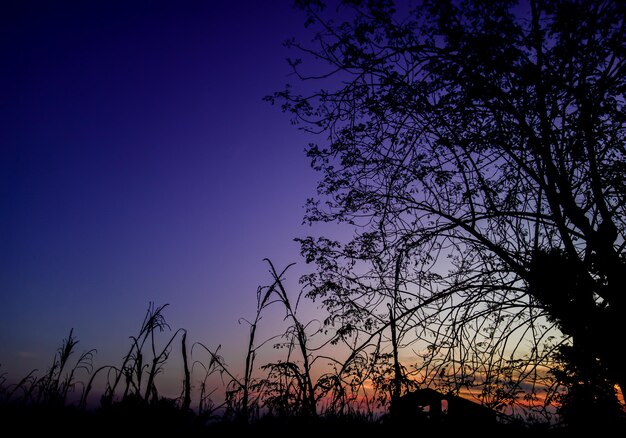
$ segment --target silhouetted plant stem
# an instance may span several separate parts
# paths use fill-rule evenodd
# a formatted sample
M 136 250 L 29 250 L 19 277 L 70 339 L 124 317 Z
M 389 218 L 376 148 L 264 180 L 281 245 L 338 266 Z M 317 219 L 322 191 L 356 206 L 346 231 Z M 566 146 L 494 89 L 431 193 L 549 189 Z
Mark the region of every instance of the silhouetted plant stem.
M 307 345 L 307 337 L 304 326 L 299 321 L 294 310 L 291 306 L 287 293 L 282 282 L 282 276 L 293 264 L 288 265 L 279 275 L 270 259 L 264 259 L 269 264 L 274 281 L 274 285 L 270 288 L 270 292 L 274 287 L 278 287 L 277 292 L 287 312 L 287 316 L 292 320 L 296 333 L 296 337 L 303 362 L 302 382 L 305 390 L 303 394 L 304 414 L 313 416 L 316 415 L 316 406 L 315 393 L 310 373 L 311 369 L 309 361 L 309 351 Z
M 390 325 L 394 372 L 390 410 L 392 410 L 400 398 L 402 389 L 402 383 L 404 378 L 399 359 L 399 350 L 397 330 L 396 307 L 398 303 L 398 289 L 400 286 L 400 281 L 402 257 L 401 254 L 396 256 L 394 281 L 393 290 L 393 298 L 392 302 L 389 306 L 390 318 Z
M 152 346 L 153 358 L 150 370 L 148 374 L 148 380 L 145 392 L 144 399 L 146 401 L 156 401 L 158 398 L 158 393 L 154 381 L 161 367 L 168 359 L 171 346 L 176 337 L 180 332 L 184 332 L 184 329 L 178 329 L 170 338 L 168 342 L 158 354 L 156 349 L 154 337 L 151 342 Z
M 190 373 L 188 363 L 186 342 L 187 336 L 187 332 L 184 330 L 181 343 L 182 349 L 182 354 L 184 369 L 184 393 L 182 407 L 183 410 L 186 411 L 190 409 L 191 401 L 191 390 Z
M 257 288 L 257 307 L 254 322 L 250 326 L 250 332 L 248 342 L 248 347 L 245 361 L 244 380 L 242 387 L 243 393 L 242 397 L 241 418 L 242 421 L 247 422 L 249 418 L 249 398 L 250 386 L 252 378 L 252 374 L 254 369 L 254 362 L 256 353 L 255 340 L 257 326 L 262 316 L 262 312 L 269 302 L 270 297 L 272 293 L 272 288 L 268 289 L 264 294 L 262 288 Z
M 87 384 L 84 389 L 79 405 L 81 408 L 85 409 L 87 405 L 87 399 L 93 387 L 93 382 L 97 375 L 102 371 L 106 369 L 113 370 L 120 372 L 113 366 L 109 365 L 105 365 L 100 367 L 93 372 Z

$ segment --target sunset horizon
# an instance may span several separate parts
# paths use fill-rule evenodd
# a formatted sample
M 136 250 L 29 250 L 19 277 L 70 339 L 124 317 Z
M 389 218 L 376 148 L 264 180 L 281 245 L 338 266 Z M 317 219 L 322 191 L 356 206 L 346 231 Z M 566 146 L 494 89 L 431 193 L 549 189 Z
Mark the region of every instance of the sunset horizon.
M 626 274 L 626 86 L 625 5 L 615 0 L 426 1 L 312 0 L 73 1 L 11 0 L 0 4 L 0 97 L 0 292 L 0 419 L 39 428 L 51 421 L 115 433 L 123 425 L 160 434 L 231 434 L 237 431 L 293 434 L 297 429 L 362 431 L 363 436 L 415 429 L 459 433 L 471 425 L 494 435 L 522 431 L 560 435 L 591 426 L 600 430 L 626 430 L 625 374 L 621 352 Z

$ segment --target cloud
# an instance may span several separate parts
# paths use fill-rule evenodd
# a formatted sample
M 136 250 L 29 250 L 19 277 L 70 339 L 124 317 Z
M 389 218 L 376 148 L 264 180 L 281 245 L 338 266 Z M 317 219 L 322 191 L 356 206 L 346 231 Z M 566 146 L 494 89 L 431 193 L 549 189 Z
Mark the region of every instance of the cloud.
M 25 359 L 37 358 L 38 356 L 38 354 L 34 352 L 25 351 L 21 351 L 17 353 L 17 356 L 20 358 L 27 358 Z

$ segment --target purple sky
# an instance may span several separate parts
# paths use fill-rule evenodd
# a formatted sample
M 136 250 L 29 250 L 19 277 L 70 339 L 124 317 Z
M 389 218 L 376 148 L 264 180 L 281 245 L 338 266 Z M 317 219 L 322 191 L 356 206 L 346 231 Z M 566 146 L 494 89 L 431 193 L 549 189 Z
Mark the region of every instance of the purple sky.
M 149 301 L 172 304 L 166 315 L 174 327 L 187 327 L 194 340 L 231 345 L 234 352 L 243 350 L 242 328 L 236 319 L 253 314 L 256 286 L 270 281 L 262 257 L 272 258 L 279 267 L 296 260 L 298 265 L 289 283 L 297 287 L 297 273 L 306 270 L 293 237 L 311 232 L 301 224 L 305 199 L 313 194 L 316 178 L 303 152 L 308 139 L 290 124 L 288 116 L 261 100 L 263 96 L 281 88 L 290 79 L 283 39 L 304 34 L 302 13 L 291 8 L 292 1 L 141 1 L 35 2 L 18 0 L 0 5 L 0 99 L 0 364 L 14 377 L 33 366 L 48 364 L 61 339 L 74 327 L 82 348 L 99 348 L 98 362 L 117 361 L 140 324 Z

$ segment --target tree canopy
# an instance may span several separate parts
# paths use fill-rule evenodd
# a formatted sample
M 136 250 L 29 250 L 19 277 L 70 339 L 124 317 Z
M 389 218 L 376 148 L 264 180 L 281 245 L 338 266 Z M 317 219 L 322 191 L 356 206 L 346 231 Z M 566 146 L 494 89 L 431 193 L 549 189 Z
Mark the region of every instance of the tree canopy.
M 626 373 L 621 359 L 624 341 L 626 217 L 625 104 L 626 77 L 625 4 L 615 1 L 423 1 L 409 11 L 388 1 L 347 0 L 328 8 L 319 1 L 301 1 L 314 36 L 310 42 L 287 41 L 302 57 L 290 61 L 299 79 L 318 81 L 316 92 L 304 93 L 310 86 L 292 85 L 268 98 L 281 103 L 303 129 L 324 135 L 322 142 L 308 146 L 312 166 L 321 173 L 317 196 L 308 202 L 306 219 L 311 222 L 342 222 L 354 226 L 353 238 L 347 241 L 311 236 L 301 239 L 303 255 L 319 269 L 303 279 L 312 298 L 321 299 L 330 313 L 326 323 L 337 328 L 338 338 L 356 349 L 369 345 L 391 344 L 396 383 L 406 382 L 409 372 L 397 355 L 411 348 L 420 359 L 413 373 L 422 384 L 451 382 L 457 389 L 478 384 L 487 403 L 514 403 L 540 397 L 536 384 L 550 372 L 574 394 L 574 388 L 587 388 L 591 405 L 601 394 L 614 401 L 614 384 L 626 389 Z M 322 61 L 327 70 L 307 73 L 307 60 Z

